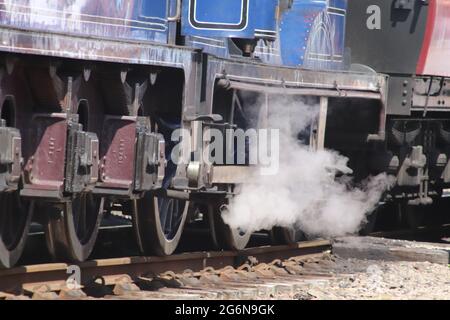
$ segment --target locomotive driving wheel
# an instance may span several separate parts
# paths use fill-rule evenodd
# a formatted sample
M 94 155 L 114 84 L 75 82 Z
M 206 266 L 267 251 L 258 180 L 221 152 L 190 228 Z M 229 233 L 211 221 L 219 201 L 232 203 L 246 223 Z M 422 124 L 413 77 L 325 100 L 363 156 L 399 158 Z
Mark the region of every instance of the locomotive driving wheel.
M 20 198 L 18 190 L 17 192 L 7 193 L 0 194 L 0 264 L 0 268 L 10 268 L 14 266 L 20 258 L 24 248 L 29 229 L 34 207 L 33 202 L 24 201 Z
M 131 202 L 131 210 L 137 243 L 141 252 L 146 255 L 168 256 L 174 253 L 179 244 L 187 216 L 189 206 L 189 202 L 184 200 L 155 195 L 151 193 L 147 193 L 143 199 L 135 200 Z
M 245 249 L 250 241 L 251 233 L 238 228 L 233 228 L 224 222 L 222 215 L 225 210 L 228 210 L 228 200 L 223 200 L 207 205 L 207 218 L 209 222 L 210 230 L 214 246 L 218 249 L 223 250 L 239 251 Z
M 127 204 L 131 206 L 129 210 L 133 220 L 133 225 L 136 239 L 139 249 L 143 255 L 147 255 L 168 256 L 174 253 L 178 246 L 183 232 L 188 213 L 189 205 L 189 201 L 181 199 L 166 196 L 166 191 L 170 189 L 172 181 L 176 174 L 177 170 L 177 166 L 172 160 L 172 151 L 175 145 L 170 138 L 173 131 L 179 128 L 178 120 L 165 121 L 159 118 L 159 132 L 163 135 L 166 142 L 166 153 L 167 165 L 165 169 L 165 176 L 163 180 L 161 190 L 156 194 L 151 192 L 147 192 L 142 199 L 133 200 Z
M 100 198 L 88 193 L 77 196 L 77 197 L 71 201 L 62 204 L 46 205 L 46 210 L 48 214 L 48 219 L 46 227 L 46 238 L 48 249 L 53 259 L 57 261 L 61 260 L 75 262 L 82 262 L 88 259 L 92 252 L 96 241 L 103 212 L 104 203 L 104 199 Z

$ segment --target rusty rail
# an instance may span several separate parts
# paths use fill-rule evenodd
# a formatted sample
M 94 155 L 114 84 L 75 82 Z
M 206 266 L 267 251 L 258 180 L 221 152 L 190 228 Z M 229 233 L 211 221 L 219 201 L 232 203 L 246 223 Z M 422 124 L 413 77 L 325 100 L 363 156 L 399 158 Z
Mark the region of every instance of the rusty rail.
M 252 259 L 260 263 L 268 263 L 277 259 L 288 259 L 294 257 L 311 255 L 323 253 L 331 248 L 331 242 L 324 240 L 317 240 L 313 241 L 303 242 L 290 246 L 271 246 L 247 249 L 239 252 L 209 252 L 185 253 L 168 257 L 132 257 L 89 261 L 78 265 L 81 271 L 81 285 L 86 285 L 98 277 L 102 277 L 105 281 L 105 285 L 113 285 L 125 277 L 133 279 L 140 277 L 152 277 L 168 271 L 179 273 L 188 270 L 192 272 L 198 272 L 207 268 L 219 269 L 229 266 L 238 267 Z M 70 265 L 61 263 L 53 264 L 31 265 L 7 270 L 0 270 L 0 292 L 20 294 L 24 292 L 31 292 L 44 285 L 52 291 L 59 291 L 66 287 L 66 282 L 69 276 L 67 272 Z

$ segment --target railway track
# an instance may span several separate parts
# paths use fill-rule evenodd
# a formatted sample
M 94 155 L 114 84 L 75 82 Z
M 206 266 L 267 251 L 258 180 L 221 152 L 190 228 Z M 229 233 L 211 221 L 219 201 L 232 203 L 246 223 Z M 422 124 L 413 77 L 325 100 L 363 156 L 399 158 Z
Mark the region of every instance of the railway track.
M 132 257 L 89 261 L 75 266 L 60 263 L 23 266 L 8 270 L 0 270 L 0 299 L 30 299 L 85 299 L 96 298 L 119 299 L 265 299 L 273 297 L 291 297 L 295 294 L 297 286 L 306 281 L 318 281 L 327 275 L 302 270 L 305 261 L 312 262 L 322 259 L 331 246 L 331 242 L 324 240 L 317 240 L 299 243 L 291 246 L 273 246 L 247 249 L 239 252 L 208 252 L 186 253 L 163 258 L 157 257 Z M 79 272 L 79 287 L 67 281 L 74 270 Z
M 102 259 L 97 259 L 76 265 L 61 263 L 32 264 L 9 269 L 0 270 L 0 299 L 90 299 L 94 298 L 115 299 L 250 299 L 293 298 L 300 287 L 309 282 L 324 281 L 332 276 L 326 272 L 318 270 L 316 266 L 330 258 L 328 254 L 331 248 L 331 242 L 326 240 L 300 242 L 290 246 L 266 246 L 251 248 L 237 252 L 225 251 L 221 252 L 209 251 L 204 252 L 182 253 L 166 257 L 129 257 Z M 371 233 L 372 237 L 412 240 L 424 239 L 435 242 L 440 236 L 450 234 L 450 224 L 434 228 L 426 227 L 410 230 L 401 230 Z M 79 287 L 69 287 L 68 278 L 78 270 L 80 277 L 77 281 Z
M 381 231 L 372 233 L 369 235 L 373 237 L 394 239 L 411 240 L 419 241 L 438 242 L 448 242 L 448 239 L 450 239 L 450 224 L 445 224 L 440 226 L 425 226 L 419 227 L 412 229 L 402 229 L 390 231 Z

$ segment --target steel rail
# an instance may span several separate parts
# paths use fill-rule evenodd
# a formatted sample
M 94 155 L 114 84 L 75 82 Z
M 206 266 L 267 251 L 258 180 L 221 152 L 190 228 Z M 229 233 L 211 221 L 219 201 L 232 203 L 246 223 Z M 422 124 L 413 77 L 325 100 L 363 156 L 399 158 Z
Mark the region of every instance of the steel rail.
M 86 285 L 98 277 L 102 277 L 108 285 L 113 285 L 120 279 L 124 277 L 136 278 L 154 276 L 168 271 L 181 272 L 188 270 L 198 272 L 209 267 L 219 269 L 228 266 L 238 267 L 251 259 L 255 259 L 260 263 L 268 263 L 278 259 L 287 259 L 300 256 L 319 254 L 331 249 L 331 242 L 326 240 L 305 241 L 294 245 L 284 246 L 272 246 L 252 248 L 237 252 L 206 252 L 186 253 L 165 257 L 130 257 L 89 261 L 78 265 L 81 272 L 81 286 Z M 54 291 L 58 291 L 66 287 L 66 282 L 70 275 L 67 272 L 71 264 L 61 263 L 22 266 L 11 269 L 0 270 L 0 292 L 11 293 L 31 292 L 44 285 Z

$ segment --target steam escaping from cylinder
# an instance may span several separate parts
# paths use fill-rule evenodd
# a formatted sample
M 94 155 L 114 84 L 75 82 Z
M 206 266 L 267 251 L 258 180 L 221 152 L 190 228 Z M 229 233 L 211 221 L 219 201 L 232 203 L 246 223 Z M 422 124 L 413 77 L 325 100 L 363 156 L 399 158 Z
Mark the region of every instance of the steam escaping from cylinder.
M 279 169 L 276 175 L 256 175 L 251 182 L 238 187 L 240 193 L 230 202 L 229 209 L 222 214 L 224 221 L 233 228 L 239 228 L 248 232 L 270 230 L 274 227 L 283 227 L 300 229 L 309 236 L 334 237 L 357 233 L 367 220 L 367 216 L 375 209 L 383 194 L 393 183 L 395 178 L 382 174 L 355 185 L 348 173 L 348 159 L 335 151 L 318 149 L 311 145 L 309 140 L 311 129 L 317 121 L 320 105 L 311 105 L 285 98 L 270 101 L 267 108 L 261 103 L 254 107 L 258 109 L 259 119 L 256 126 L 275 129 L 279 129 Z

